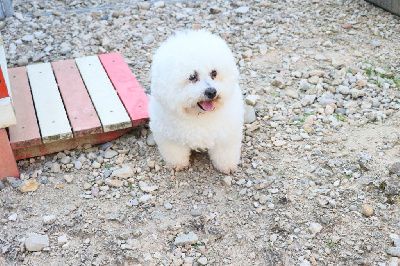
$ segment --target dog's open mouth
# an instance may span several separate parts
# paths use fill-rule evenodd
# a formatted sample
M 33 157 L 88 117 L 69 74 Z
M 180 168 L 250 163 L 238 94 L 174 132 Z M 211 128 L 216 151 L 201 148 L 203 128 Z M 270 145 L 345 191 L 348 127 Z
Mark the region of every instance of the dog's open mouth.
M 213 111 L 215 108 L 215 102 L 212 100 L 208 100 L 210 101 L 201 101 L 196 104 L 199 106 L 200 110 L 201 109 L 204 111 Z

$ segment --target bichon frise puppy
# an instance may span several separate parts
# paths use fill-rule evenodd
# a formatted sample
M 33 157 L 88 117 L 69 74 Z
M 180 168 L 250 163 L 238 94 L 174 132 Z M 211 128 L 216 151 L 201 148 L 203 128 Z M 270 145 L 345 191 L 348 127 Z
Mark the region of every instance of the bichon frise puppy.
M 150 123 L 150 127 L 159 150 L 166 163 L 178 170 L 188 167 L 191 150 L 208 150 L 212 162 L 216 169 L 224 173 L 229 173 L 237 168 L 240 158 L 244 109 L 243 99 L 239 83 L 239 73 L 233 55 L 228 46 L 221 38 L 206 31 L 201 30 L 197 31 L 186 31 L 178 33 L 166 40 L 159 48 L 154 55 L 151 72 Z

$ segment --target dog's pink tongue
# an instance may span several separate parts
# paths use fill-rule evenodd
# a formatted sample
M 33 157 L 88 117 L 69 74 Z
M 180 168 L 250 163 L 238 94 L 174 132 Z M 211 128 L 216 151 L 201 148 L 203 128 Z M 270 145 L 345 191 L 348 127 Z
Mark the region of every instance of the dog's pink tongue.
M 214 109 L 214 105 L 212 101 L 201 101 L 203 102 L 199 102 L 199 103 L 203 109 L 203 110 L 208 111 L 212 111 Z

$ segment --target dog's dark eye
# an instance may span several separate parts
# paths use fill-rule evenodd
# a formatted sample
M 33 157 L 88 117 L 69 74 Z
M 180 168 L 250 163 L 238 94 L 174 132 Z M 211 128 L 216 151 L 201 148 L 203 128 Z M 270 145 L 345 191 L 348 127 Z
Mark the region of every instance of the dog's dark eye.
M 217 75 L 217 71 L 216 70 L 212 70 L 210 74 L 210 75 L 212 79 L 215 79 Z
M 199 74 L 195 71 L 194 73 L 189 76 L 189 80 L 194 83 L 198 81 L 199 80 L 198 75 Z

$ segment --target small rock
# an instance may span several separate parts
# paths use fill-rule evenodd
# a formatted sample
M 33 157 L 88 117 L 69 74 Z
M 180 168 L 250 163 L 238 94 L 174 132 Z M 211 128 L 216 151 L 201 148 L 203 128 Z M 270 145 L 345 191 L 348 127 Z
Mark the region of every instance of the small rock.
M 198 241 L 198 237 L 194 232 L 190 232 L 186 234 L 181 234 L 176 237 L 174 241 L 174 245 L 176 246 L 180 246 L 190 244 L 188 245 L 194 244 Z
M 375 47 L 377 47 L 381 46 L 381 42 L 378 40 L 375 39 L 371 41 L 371 45 Z
M 249 12 L 250 8 L 246 6 L 242 6 L 237 8 L 236 7 L 235 12 L 241 14 L 245 14 Z
M 246 96 L 245 100 L 246 104 L 250 105 L 251 106 L 255 106 L 256 104 L 256 103 L 260 97 L 257 95 L 249 95 L 247 96 Z
M 223 179 L 223 183 L 227 186 L 231 186 L 232 184 L 232 180 L 234 179 L 230 176 L 225 176 Z
M 35 180 L 37 179 L 31 179 L 24 182 L 19 189 L 20 191 L 24 193 L 29 192 L 33 192 L 37 190 L 39 186 L 39 183 Z
M 9 215 L 8 220 L 11 221 L 16 221 L 17 219 L 17 214 L 15 213 L 11 213 L 13 214 Z
M 108 149 L 104 154 L 104 158 L 109 159 L 110 159 L 118 155 L 118 152 L 111 149 Z
M 64 175 L 64 180 L 68 183 L 72 183 L 72 182 L 74 178 L 74 176 L 70 175 Z
M 147 45 L 148 45 L 154 42 L 155 39 L 153 35 L 151 34 L 149 34 L 143 37 L 143 43 Z
M 5 188 L 5 186 L 4 182 L 0 180 L 0 191 Z
M 9 184 L 14 188 L 18 188 L 22 185 L 23 181 L 19 179 L 17 179 L 13 177 L 7 177 L 6 179 Z
M 256 116 L 254 107 L 246 104 L 245 106 L 244 119 L 244 123 L 248 124 L 252 123 L 256 120 Z
M 43 216 L 42 219 L 43 220 L 43 224 L 48 225 L 46 224 L 51 224 L 56 220 L 56 216 L 54 215 L 45 215 L 47 216 Z
M 75 169 L 80 170 L 82 167 L 82 162 L 78 160 L 74 162 L 74 165 Z
M 373 215 L 374 214 L 374 210 L 373 210 L 372 206 L 371 206 L 367 204 L 363 204 L 362 207 L 361 212 L 364 216 L 369 217 Z
M 146 194 L 142 195 L 139 199 L 139 203 L 145 203 L 152 199 L 153 197 L 153 196 L 149 194 Z
M 57 239 L 58 246 L 59 245 L 61 246 L 67 243 L 68 242 L 68 238 L 66 234 L 64 234 L 60 235 Z
M 56 163 L 53 163 L 51 167 L 51 171 L 54 173 L 59 173 L 61 170 L 61 168 L 59 164 L 55 162 Z
M 275 87 L 281 88 L 284 87 L 284 83 L 285 84 L 283 80 L 279 78 L 274 78 L 276 79 L 272 80 L 271 85 Z
M 86 182 L 83 184 L 84 189 L 87 190 L 91 188 L 92 186 L 90 183 Z
M 71 162 L 71 158 L 68 156 L 63 156 L 65 157 L 61 158 L 61 163 L 65 164 L 69 164 Z
M 151 146 L 155 146 L 156 145 L 153 134 L 151 132 L 148 136 L 146 141 L 147 145 Z
M 400 265 L 400 261 L 398 257 L 391 257 L 388 263 L 388 266 L 398 266 Z
M 309 230 L 312 234 L 316 234 L 320 232 L 321 231 L 323 227 L 318 223 L 312 222 L 311 224 L 310 222 Z
M 72 49 L 69 43 L 65 42 L 63 42 L 60 46 L 60 53 L 64 55 L 69 54 L 67 53 L 71 52 Z
M 154 3 L 154 8 L 161 8 L 165 7 L 165 2 L 163 1 L 158 1 Z
M 114 187 L 122 187 L 123 185 L 123 181 L 116 179 L 112 179 L 110 180 L 109 180 L 105 183 L 108 185 Z
M 297 91 L 293 89 L 286 89 L 285 94 L 286 92 L 286 95 L 294 99 L 298 99 L 299 97 L 299 95 Z
M 158 186 L 156 185 L 152 185 L 152 186 L 147 184 L 147 183 L 143 181 L 139 181 L 139 187 L 143 192 L 150 193 L 158 189 Z
M 392 256 L 396 257 L 400 257 L 400 247 L 391 247 L 387 249 L 387 253 Z
M 202 256 L 196 261 L 201 265 L 207 265 L 208 261 L 206 257 Z
M 24 242 L 26 250 L 31 251 L 40 251 L 49 246 L 49 238 L 47 235 L 43 235 L 34 233 L 28 235 Z
M 394 175 L 400 176 L 400 162 L 396 162 L 392 164 L 389 168 L 389 174 Z
M 164 202 L 164 208 L 168 210 L 171 210 L 173 208 L 172 204 L 168 202 Z
M 101 165 L 98 161 L 94 161 L 92 164 L 92 167 L 95 169 L 97 169 L 101 167 Z
M 117 169 L 113 171 L 111 176 L 123 179 L 125 179 L 133 177 L 134 173 L 130 166 L 124 166 L 121 168 Z
M 34 35 L 30 34 L 28 34 L 24 36 L 23 35 L 22 40 L 26 42 L 30 42 L 34 40 Z

